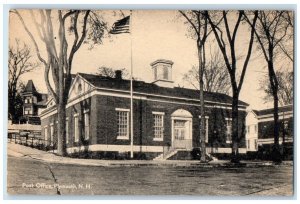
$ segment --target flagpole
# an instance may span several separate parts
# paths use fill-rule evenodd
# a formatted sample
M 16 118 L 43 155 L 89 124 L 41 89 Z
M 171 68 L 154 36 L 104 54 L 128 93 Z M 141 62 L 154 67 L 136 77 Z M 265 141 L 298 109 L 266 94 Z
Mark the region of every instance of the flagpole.
M 130 143 L 131 147 L 130 158 L 133 158 L 133 125 L 133 66 L 132 49 L 132 26 L 133 28 L 132 19 L 132 10 L 130 10 L 130 21 L 129 25 L 130 29 L 131 49 L 131 62 L 130 79 L 130 125 L 131 123 L 130 128 L 131 141 Z

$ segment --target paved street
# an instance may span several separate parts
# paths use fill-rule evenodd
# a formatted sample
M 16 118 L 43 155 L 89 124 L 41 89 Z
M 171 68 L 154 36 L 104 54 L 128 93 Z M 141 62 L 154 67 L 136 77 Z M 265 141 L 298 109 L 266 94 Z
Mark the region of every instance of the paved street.
M 8 193 L 13 194 L 21 194 L 82 195 L 274 195 L 292 195 L 292 174 L 293 167 L 290 165 L 271 166 L 235 167 L 226 167 L 202 166 L 194 164 L 187 166 L 159 165 L 141 166 L 92 166 L 45 162 L 29 156 L 18 156 L 8 155 Z

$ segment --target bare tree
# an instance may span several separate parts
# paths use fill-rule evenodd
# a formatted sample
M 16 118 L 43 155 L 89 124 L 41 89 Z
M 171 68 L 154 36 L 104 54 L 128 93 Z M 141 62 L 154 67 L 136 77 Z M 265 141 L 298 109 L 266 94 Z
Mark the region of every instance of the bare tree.
M 280 49 L 283 54 L 283 56 L 287 57 L 293 64 L 294 60 L 294 22 L 293 13 L 291 12 L 285 12 L 285 15 L 283 15 L 284 20 L 288 28 L 285 39 L 278 43 Z
M 221 93 L 228 94 L 230 90 L 231 86 L 230 80 L 226 67 L 224 60 L 221 54 L 218 49 L 215 53 L 210 50 L 210 57 L 204 70 L 203 71 L 203 77 L 204 85 L 203 87 L 204 91 Z M 185 75 L 184 73 L 183 79 L 192 85 L 195 89 L 199 90 L 199 75 L 198 66 L 193 66 Z
M 205 44 L 207 39 L 211 31 L 208 31 L 208 23 L 207 19 L 204 15 L 204 11 L 197 10 L 193 10 L 191 11 L 179 11 L 182 16 L 186 19 L 186 23 L 190 26 L 190 30 L 192 34 L 193 38 L 197 39 L 196 40 L 198 55 L 198 75 L 199 89 L 200 95 L 199 93 L 200 105 L 200 118 L 201 116 L 200 125 L 201 129 L 200 130 L 200 138 L 201 154 L 200 161 L 202 162 L 206 162 L 206 155 L 205 132 L 205 124 L 204 105 L 205 107 L 204 100 L 204 96 L 203 92 L 204 88 L 204 80 L 203 82 L 204 71 L 206 64 Z
M 31 10 L 30 13 L 34 27 L 30 24 L 25 22 L 28 18 L 24 19 L 21 11 L 16 10 L 10 11 L 18 16 L 26 32 L 29 36 L 34 45 L 37 56 L 44 66 L 44 77 L 48 91 L 51 95 L 56 103 L 58 120 L 57 143 L 57 153 L 60 155 L 66 155 L 65 134 L 65 128 L 66 106 L 72 79 L 71 75 L 72 65 L 75 55 L 84 42 L 92 42 L 92 46 L 100 43 L 106 29 L 106 25 L 96 13 L 89 10 L 46 10 L 39 10 L 35 11 Z M 50 71 L 54 84 L 54 88 L 50 83 L 49 76 Z M 41 48 L 46 50 L 46 55 L 42 56 Z M 32 33 L 32 29 L 36 29 L 37 37 Z
M 112 68 L 103 66 L 102 66 L 98 68 L 98 72 L 97 73 L 98 75 L 107 77 L 114 78 L 115 76 L 115 72 L 116 70 Z M 125 79 L 129 79 L 129 74 L 125 68 L 119 70 L 122 72 L 122 77 Z
M 9 101 L 8 106 L 8 111 L 10 118 L 14 122 L 18 121 L 18 119 L 21 115 L 21 113 L 20 108 L 22 111 L 22 107 L 20 105 L 22 102 L 20 94 L 20 91 L 23 84 L 21 83 L 20 82 L 20 77 L 24 74 L 31 71 L 36 68 L 38 64 L 31 61 L 32 58 L 30 48 L 25 44 L 21 45 L 19 40 L 15 39 L 15 46 L 10 46 L 9 49 L 9 59 L 8 63 L 9 67 L 8 93 L 8 97 Z
M 278 100 L 280 105 L 282 106 L 290 104 L 294 103 L 293 102 L 293 71 L 279 70 L 275 72 L 277 77 L 278 83 Z M 268 74 L 267 76 L 263 78 L 260 82 L 260 87 L 265 93 L 264 101 L 269 102 L 273 100 L 272 88 L 269 82 L 269 79 Z
M 229 20 L 228 22 L 229 12 L 232 16 L 234 13 L 233 12 L 225 11 L 210 13 L 207 10 L 205 14 L 213 31 L 215 38 L 223 56 L 228 72 L 230 76 L 232 92 L 232 157 L 231 161 L 235 163 L 235 162 L 239 162 L 238 150 L 239 144 L 239 134 L 238 111 L 239 95 L 242 87 L 249 60 L 251 56 L 254 38 L 254 34 L 257 17 L 257 11 L 255 11 L 251 23 L 251 29 L 247 51 L 242 68 L 239 80 L 237 78 L 238 67 L 237 66 L 237 59 L 236 48 L 235 46 L 237 33 L 243 19 L 246 15 L 244 11 L 238 11 L 236 16 L 235 14 L 234 17 L 235 20 L 232 32 L 230 29 Z M 223 24 L 223 26 L 217 24 L 216 22 L 221 16 Z
M 274 109 L 274 137 L 273 160 L 276 162 L 281 162 L 281 156 L 279 142 L 279 127 L 278 108 L 279 98 L 278 94 L 279 90 L 279 84 L 278 77 L 276 74 L 275 64 L 274 63 L 276 58 L 280 53 L 280 43 L 286 38 L 290 24 L 286 19 L 287 15 L 289 15 L 289 11 L 258 11 L 258 20 L 257 27 L 255 30 L 255 34 L 259 47 L 262 52 L 265 59 L 267 63 L 269 80 L 271 91 L 273 97 Z

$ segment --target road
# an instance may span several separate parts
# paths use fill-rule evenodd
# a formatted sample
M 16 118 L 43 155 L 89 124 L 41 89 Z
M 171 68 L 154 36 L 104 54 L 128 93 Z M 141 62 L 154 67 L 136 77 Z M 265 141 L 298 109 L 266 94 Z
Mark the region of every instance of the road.
M 228 195 L 232 196 L 257 195 L 284 195 L 291 196 L 293 191 L 293 167 L 289 165 L 254 167 L 243 167 L 235 168 L 190 166 L 186 167 L 178 166 L 140 166 L 104 167 L 51 163 L 41 161 L 28 157 L 20 157 L 8 156 L 8 162 L 7 166 L 8 170 L 7 184 L 8 194 L 63 195 L 192 195 L 205 196 Z

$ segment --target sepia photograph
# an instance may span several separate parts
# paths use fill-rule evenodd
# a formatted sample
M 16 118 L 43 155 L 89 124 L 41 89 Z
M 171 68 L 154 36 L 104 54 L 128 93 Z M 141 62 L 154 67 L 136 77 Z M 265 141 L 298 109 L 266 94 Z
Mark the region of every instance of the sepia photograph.
M 81 195 L 114 196 L 118 195 L 141 196 L 237 196 L 248 199 L 252 197 L 276 197 L 291 198 L 295 195 L 294 154 L 294 49 L 295 34 L 294 27 L 296 9 L 227 9 L 208 10 L 204 6 L 193 9 L 146 10 L 138 9 L 111 10 L 105 9 L 46 9 L 11 8 L 8 15 L 8 55 L 7 80 L 8 84 L 7 109 L 7 135 L 5 147 L 7 151 L 6 178 L 6 191 L 8 195 L 39 195 L 66 196 Z

